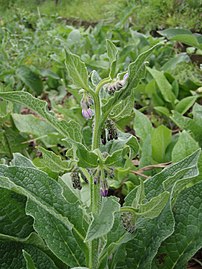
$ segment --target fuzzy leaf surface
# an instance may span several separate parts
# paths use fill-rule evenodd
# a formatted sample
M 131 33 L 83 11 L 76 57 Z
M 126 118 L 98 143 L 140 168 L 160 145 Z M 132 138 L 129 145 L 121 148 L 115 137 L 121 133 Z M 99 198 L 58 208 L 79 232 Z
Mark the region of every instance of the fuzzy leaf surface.
M 72 120 L 68 122 L 64 121 L 65 120 L 59 121 L 54 114 L 48 111 L 46 102 L 38 99 L 34 97 L 30 94 L 26 92 L 20 92 L 14 91 L 12 92 L 0 92 L 0 97 L 1 97 L 6 100 L 13 102 L 19 103 L 26 107 L 28 107 L 34 111 L 40 116 L 43 118 L 55 128 L 59 133 L 65 137 L 67 137 L 74 141 L 78 141 L 77 142 L 81 141 L 81 130 L 79 124 Z
M 84 62 L 81 61 L 80 57 L 76 55 L 66 51 L 66 60 L 65 62 L 68 73 L 74 84 L 76 86 L 80 89 L 83 89 L 88 91 L 89 87 L 88 86 L 88 74 L 87 69 Z
M 102 206 L 98 215 L 95 215 L 93 220 L 92 221 L 87 232 L 86 238 L 85 239 L 86 241 L 90 241 L 94 239 L 98 238 L 105 235 L 112 229 L 114 222 L 114 216 L 115 212 L 119 210 L 120 206 L 118 202 L 115 198 L 116 197 L 111 197 L 107 198 L 103 198 Z
M 190 188 L 184 190 L 177 199 L 173 209 L 174 213 L 175 223 L 175 230 L 173 234 L 167 239 L 163 243 L 159 250 L 154 262 L 156 264 L 157 268 L 176 269 L 186 268 L 188 260 L 202 247 L 202 187 L 202 183 L 199 183 Z

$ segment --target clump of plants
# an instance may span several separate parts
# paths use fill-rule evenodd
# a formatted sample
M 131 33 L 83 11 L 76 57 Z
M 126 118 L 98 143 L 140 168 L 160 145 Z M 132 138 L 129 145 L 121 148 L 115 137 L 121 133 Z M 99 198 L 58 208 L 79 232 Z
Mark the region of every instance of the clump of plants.
M 9 91 L 5 89 L 0 92 L 0 97 L 7 101 L 30 109 L 36 113 L 41 124 L 45 122 L 59 134 L 61 141 L 67 150 L 64 158 L 43 147 L 39 147 L 44 163 L 48 169 L 48 174 L 39 168 L 29 159 L 18 153 L 14 153 L 14 159 L 8 164 L 0 164 L 0 184 L 2 196 L 2 220 L 0 242 L 1 260 L 1 268 L 70 268 L 74 269 L 139 268 L 185 268 L 188 260 L 201 246 L 201 187 L 197 165 L 200 154 L 200 146 L 188 132 L 182 132 L 181 138 L 175 146 L 175 161 L 171 164 L 164 164 L 155 168 L 167 167 L 150 177 L 143 173 L 152 167 L 143 168 L 148 156 L 157 162 L 163 160 L 171 140 L 171 134 L 167 127 L 161 126 L 154 130 L 148 118 L 138 110 L 134 110 L 134 97 L 140 81 L 145 76 L 145 62 L 162 44 L 157 44 L 138 55 L 135 61 L 129 64 L 128 68 L 117 74 L 117 62 L 118 50 L 111 40 L 106 40 L 106 51 L 110 66 L 108 76 L 102 79 L 95 69 L 89 74 L 85 64 L 80 57 L 66 50 L 65 63 L 69 79 L 74 87 L 75 95 L 80 95 L 81 114 L 89 124 L 83 130 L 77 120 L 67 121 L 47 109 L 47 103 L 34 97 L 25 91 Z M 135 135 L 125 132 L 117 126 L 117 122 L 135 116 Z M 111 187 L 122 186 L 127 182 L 127 197 L 121 200 L 114 195 L 110 195 Z M 194 105 L 194 124 L 199 124 L 201 105 Z M 179 151 L 185 140 L 192 144 L 185 153 Z M 180 125 L 180 113 L 176 113 L 174 121 Z M 181 242 L 180 249 L 176 242 Z M 50 171 L 55 172 L 52 178 Z M 174 98 L 172 93 L 169 97 Z

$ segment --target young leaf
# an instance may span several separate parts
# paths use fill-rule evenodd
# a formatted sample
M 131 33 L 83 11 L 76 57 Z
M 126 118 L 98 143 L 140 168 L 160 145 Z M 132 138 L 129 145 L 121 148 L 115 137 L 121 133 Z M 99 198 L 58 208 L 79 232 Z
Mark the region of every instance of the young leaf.
M 165 101 L 166 101 L 174 105 L 175 99 L 176 101 L 176 96 L 174 94 L 172 90 L 172 87 L 164 75 L 163 72 L 155 70 L 156 69 L 150 69 L 152 68 L 147 67 L 147 69 L 155 80 L 162 95 Z
M 98 157 L 95 153 L 88 150 L 87 150 L 85 146 L 80 143 L 77 143 L 77 156 L 79 160 L 78 162 L 78 166 L 85 168 L 97 167 L 98 165 Z
M 135 110 L 135 115 L 134 124 L 133 126 L 138 137 L 143 141 L 145 140 L 148 135 L 152 133 L 152 125 L 150 121 L 147 116 L 140 112 L 141 111 Z
M 177 142 L 174 147 L 172 153 L 172 161 L 175 162 L 179 161 L 190 155 L 193 151 L 197 150 L 199 147 L 198 143 L 194 140 L 188 132 L 184 130 L 180 135 Z
M 22 249 L 23 254 L 26 264 L 26 268 L 29 269 L 37 269 L 35 266 L 31 256 L 27 251 L 23 250 Z
M 97 86 L 102 79 L 100 77 L 97 71 L 93 70 L 91 74 L 91 81 L 93 85 L 93 86 Z
M 65 62 L 68 73 L 74 84 L 76 86 L 81 89 L 83 89 L 87 91 L 89 91 L 88 80 L 88 74 L 87 69 L 84 62 L 81 61 L 80 57 L 76 55 L 66 51 L 66 60 Z
M 119 210 L 120 206 L 120 205 L 115 197 L 110 197 L 108 198 L 103 198 L 102 202 L 102 206 L 99 214 L 94 216 L 94 218 L 91 223 L 88 229 L 85 241 L 90 241 L 97 238 L 101 237 L 105 235 L 112 229 L 114 222 L 114 214 Z
M 166 205 L 169 199 L 170 195 L 170 193 L 165 191 L 157 196 L 152 198 L 149 202 L 140 205 L 139 210 L 136 214 L 139 216 L 143 216 L 143 217 L 152 219 L 157 217 L 161 212 Z
M 199 97 L 195 96 L 189 96 L 184 98 L 176 105 L 175 110 L 182 114 L 182 115 L 190 109 L 197 99 Z
M 129 147 L 126 147 L 124 148 L 113 152 L 112 155 L 107 156 L 107 157 L 104 162 L 106 164 L 104 165 L 113 166 L 120 166 L 120 167 L 124 166 L 124 164 L 125 158 L 124 158 L 129 151 Z
M 57 155 L 53 152 L 45 149 L 41 147 L 38 147 L 41 152 L 42 152 L 44 161 L 45 161 L 47 167 L 52 171 L 58 173 L 66 171 L 70 169 L 69 164 L 68 162 L 63 160 Z
M 158 127 L 154 129 L 153 129 L 151 142 L 152 144 L 152 156 L 154 160 L 160 163 L 160 162 L 164 162 L 165 152 L 167 147 L 171 141 L 172 135 L 171 130 L 166 127 L 167 126 L 162 125 Z
M 116 47 L 110 40 L 106 40 L 107 50 L 107 54 L 109 59 L 111 63 L 115 61 L 116 61 L 118 51 Z
M 116 62 L 118 51 L 118 50 L 114 44 L 109 40 L 106 40 L 107 48 L 107 53 L 110 63 L 110 76 L 112 79 L 115 75 L 116 67 Z

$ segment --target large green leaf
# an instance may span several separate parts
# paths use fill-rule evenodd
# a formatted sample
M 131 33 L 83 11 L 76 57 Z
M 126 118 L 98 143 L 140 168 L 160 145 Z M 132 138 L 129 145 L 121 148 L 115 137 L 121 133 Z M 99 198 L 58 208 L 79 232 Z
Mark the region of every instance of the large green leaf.
M 33 219 L 25 214 L 25 210 L 26 198 L 20 195 L 9 190 L 0 188 L 1 192 L 0 201 L 0 214 L 1 218 L 0 227 L 0 240 L 2 237 L 11 236 L 22 238 L 20 239 L 27 237 L 32 231 L 33 233 Z M 2 178 L 2 180 L 7 180 L 4 178 Z
M 73 233 L 68 230 L 69 227 L 63 224 L 60 220 L 56 219 L 53 215 L 46 210 L 41 207 L 36 203 L 32 200 L 28 199 L 26 210 L 27 214 L 31 215 L 34 219 L 34 227 L 35 229 L 45 241 L 48 246 L 55 255 L 66 264 L 70 266 L 78 266 L 85 265 L 85 261 L 84 254 L 81 249 L 81 247 L 76 241 L 73 235 Z
M 108 198 L 103 198 L 101 208 L 99 214 L 94 216 L 92 221 L 87 232 L 87 234 L 85 240 L 86 241 L 90 241 L 97 238 L 101 237 L 105 235 L 112 229 L 114 222 L 114 214 L 119 210 L 120 206 L 120 205 L 115 197 L 110 197 Z
M 81 141 L 81 132 L 79 124 L 71 120 L 67 122 L 63 120 L 61 121 L 57 119 L 55 115 L 47 110 L 47 103 L 34 97 L 30 94 L 25 92 L 20 92 L 14 91 L 12 92 L 0 92 L 0 97 L 9 101 L 19 103 L 34 110 L 35 112 L 46 120 L 61 134 L 65 137 L 67 137 L 75 141 Z
M 136 233 L 134 239 L 130 241 L 126 244 L 126 253 L 125 262 L 127 269 L 142 268 L 150 268 L 152 261 L 157 253 L 158 249 L 163 241 L 174 232 L 174 220 L 172 211 L 171 206 L 171 201 L 169 201 L 166 206 L 158 217 L 154 219 L 150 220 L 147 219 L 137 222 L 136 227 Z M 145 194 L 147 199 L 152 199 L 152 197 L 156 196 L 165 191 L 162 183 L 166 180 L 173 179 L 169 189 L 171 190 L 174 183 L 178 181 L 196 176 L 198 172 L 196 168 L 197 162 L 199 155 L 199 150 L 185 159 L 177 163 L 172 165 L 161 172 L 150 178 L 145 182 Z
M 33 261 L 37 268 L 44 269 L 50 268 L 52 269 L 56 269 L 60 268 L 62 269 L 66 269 L 65 265 L 59 262 L 59 266 L 61 267 L 57 267 L 52 259 L 45 253 L 39 249 L 30 245 L 22 244 L 24 243 L 6 242 L 0 242 L 0 249 L 1 265 L 1 269 L 22 269 L 26 268 L 26 263 L 23 256 L 23 250 L 30 254 L 31 256 Z
M 178 198 L 175 204 L 173 209 L 175 221 L 175 230 L 173 234 L 167 239 L 163 243 L 159 250 L 157 255 L 155 259 L 156 268 L 177 269 L 186 268 L 188 260 L 202 247 L 202 208 L 202 182 L 192 187 L 183 191 Z
M 80 244 L 83 240 L 85 236 L 85 232 L 83 224 L 85 220 L 81 222 L 77 219 L 83 219 L 82 209 L 78 207 L 78 203 L 73 204 L 69 204 L 62 194 L 62 188 L 58 183 L 44 173 L 36 169 L 27 167 L 8 167 L 0 164 L 0 176 L 3 176 L 7 178 L 0 178 L 0 186 L 4 188 L 9 189 L 26 196 L 28 198 L 27 209 L 26 208 L 28 214 L 34 217 L 34 228 L 45 241 L 49 248 L 53 251 L 55 255 L 65 263 L 71 266 L 83 265 L 84 255 L 82 251 L 85 251 L 85 245 Z M 73 235 L 73 231 L 79 241 L 78 244 Z M 73 250 L 75 252 L 75 256 L 71 256 Z M 55 240 L 57 240 L 57 244 L 55 244 Z M 80 247 L 84 248 L 81 250 Z M 79 250 L 79 252 L 75 251 Z
M 23 65 L 16 70 L 16 74 L 19 78 L 19 79 L 23 81 L 26 86 L 27 86 L 37 94 L 41 94 L 43 90 L 43 86 L 42 81 L 37 73 L 33 72 L 30 67 Z
M 88 81 L 88 74 L 87 69 L 84 62 L 81 61 L 80 57 L 76 55 L 66 51 L 66 60 L 65 62 L 68 73 L 74 84 L 76 86 L 81 89 L 89 90 Z

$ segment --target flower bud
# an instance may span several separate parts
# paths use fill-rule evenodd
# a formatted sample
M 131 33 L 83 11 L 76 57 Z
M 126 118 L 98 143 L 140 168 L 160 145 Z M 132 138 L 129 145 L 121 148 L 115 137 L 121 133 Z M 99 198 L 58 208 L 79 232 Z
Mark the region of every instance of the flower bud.
M 81 104 L 82 112 L 83 117 L 87 119 L 91 119 L 92 118 L 94 114 L 93 111 L 90 107 L 93 103 L 92 97 L 91 99 L 86 93 L 84 93 L 80 104 Z
M 108 185 L 106 180 L 102 181 L 101 182 L 100 194 L 102 197 L 106 197 L 108 194 Z
M 91 119 L 94 114 L 92 110 L 89 108 L 83 108 L 82 110 L 82 114 L 84 118 L 89 119 Z
M 71 176 L 72 184 L 74 189 L 78 189 L 81 190 L 82 188 L 82 186 L 80 180 L 79 173 L 77 171 L 73 171 L 71 172 Z

